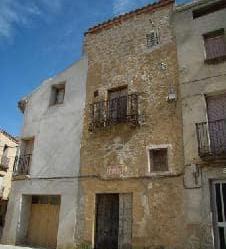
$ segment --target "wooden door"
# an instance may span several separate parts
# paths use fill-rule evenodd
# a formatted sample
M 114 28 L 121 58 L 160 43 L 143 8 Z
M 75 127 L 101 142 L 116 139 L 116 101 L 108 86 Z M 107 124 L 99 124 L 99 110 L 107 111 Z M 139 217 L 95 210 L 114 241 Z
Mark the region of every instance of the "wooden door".
M 128 92 L 127 87 L 122 87 L 124 88 L 114 89 L 116 90 L 111 90 L 108 92 L 109 104 L 109 113 L 111 121 L 115 122 L 119 122 L 124 121 L 127 117 L 127 98 Z
M 215 154 L 220 154 L 226 152 L 226 94 L 223 95 L 207 97 L 208 119 L 208 125 L 209 131 L 210 143 L 211 151 Z
M 29 245 L 36 247 L 52 248 L 55 249 L 57 245 L 57 240 L 58 226 L 59 220 L 60 198 L 56 196 L 33 196 L 32 198 L 31 213 L 29 223 L 27 240 Z
M 119 195 L 117 194 L 98 194 L 96 197 L 96 228 L 95 245 L 95 249 L 118 249 L 118 240 L 119 218 Z

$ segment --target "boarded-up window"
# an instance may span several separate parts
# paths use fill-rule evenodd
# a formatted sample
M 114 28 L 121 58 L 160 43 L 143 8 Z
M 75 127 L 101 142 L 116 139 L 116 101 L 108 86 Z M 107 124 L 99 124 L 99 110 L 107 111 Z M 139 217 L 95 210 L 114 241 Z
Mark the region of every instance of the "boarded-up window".
M 151 48 L 157 46 L 159 43 L 159 35 L 157 31 L 154 31 L 148 34 L 146 34 L 147 46 L 149 48 Z
M 168 153 L 167 148 L 159 148 L 157 149 L 151 149 L 149 150 L 150 168 L 152 172 L 161 172 L 168 171 Z
M 51 96 L 50 101 L 50 105 L 62 104 L 64 100 L 65 90 L 65 83 L 62 83 L 52 86 Z
M 226 43 L 225 38 L 224 29 L 221 29 L 216 31 L 203 35 L 206 52 L 206 60 L 208 61 L 219 58 L 226 57 Z

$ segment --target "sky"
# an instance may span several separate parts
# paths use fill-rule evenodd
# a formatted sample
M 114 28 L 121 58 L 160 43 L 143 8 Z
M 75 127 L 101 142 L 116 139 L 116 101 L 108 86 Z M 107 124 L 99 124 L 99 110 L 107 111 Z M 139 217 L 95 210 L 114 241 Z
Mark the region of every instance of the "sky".
M 17 102 L 40 85 L 42 81 L 49 78 L 62 71 L 73 63 L 81 58 L 84 33 L 88 28 L 93 26 L 118 15 L 143 6 L 153 2 L 152 0 L 0 0 L 0 93 L 0 128 L 5 130 L 15 136 L 19 135 L 23 124 L 23 114 L 17 109 Z

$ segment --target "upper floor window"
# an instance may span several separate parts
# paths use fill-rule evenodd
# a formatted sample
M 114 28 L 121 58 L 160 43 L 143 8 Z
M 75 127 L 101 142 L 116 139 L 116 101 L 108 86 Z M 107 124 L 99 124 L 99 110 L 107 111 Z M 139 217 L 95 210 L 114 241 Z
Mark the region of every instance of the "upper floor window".
M 53 85 L 52 87 L 50 101 L 50 105 L 53 105 L 62 104 L 64 100 L 65 92 L 65 83 L 59 83 L 61 84 Z
M 224 29 L 219 29 L 221 30 L 214 31 L 203 35 L 205 48 L 206 52 L 206 61 L 209 62 L 210 62 L 221 59 L 225 59 L 226 57 L 226 43 Z
M 159 45 L 160 40 L 159 39 L 159 33 L 156 31 L 152 31 L 151 33 L 147 34 L 146 35 L 147 47 L 150 48 L 154 47 L 158 45 Z
M 169 170 L 168 165 L 168 148 L 155 148 L 153 149 L 149 149 L 149 158 L 150 168 L 151 172 L 167 172 Z
M 118 122 L 126 120 L 127 116 L 127 99 L 128 91 L 127 87 L 120 87 L 122 88 L 113 89 L 108 91 L 109 107 L 109 113 L 111 120 L 111 121 L 115 122 L 120 121 Z
M 220 95 L 214 96 L 206 96 L 207 111 L 207 115 L 208 121 L 199 123 L 196 124 L 196 128 L 198 141 L 199 156 L 205 160 L 214 159 L 214 158 L 219 159 L 226 159 L 226 93 Z
M 30 174 L 30 168 L 32 160 L 32 156 L 34 147 L 34 136 L 33 138 L 23 139 L 21 141 L 20 151 L 20 155 L 19 157 L 17 156 L 15 160 L 14 167 L 14 174 L 17 175 L 26 175 Z

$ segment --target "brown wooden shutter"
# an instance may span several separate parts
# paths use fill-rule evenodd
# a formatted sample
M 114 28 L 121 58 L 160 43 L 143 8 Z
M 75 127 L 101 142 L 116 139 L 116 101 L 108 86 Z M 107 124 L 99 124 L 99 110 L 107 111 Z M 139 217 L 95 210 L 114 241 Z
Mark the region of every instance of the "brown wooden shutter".
M 210 121 L 215 121 L 217 120 L 226 119 L 226 94 L 222 94 L 224 95 L 214 96 L 207 97 L 207 101 L 208 119 Z
M 219 155 L 225 152 L 226 148 L 226 98 L 226 94 L 224 95 L 209 97 L 207 99 L 208 121 L 209 119 L 208 126 L 209 133 L 210 145 L 211 153 L 216 154 L 214 155 L 219 154 Z
M 219 31 L 219 33 L 212 34 L 208 35 L 204 35 L 204 39 L 206 52 L 206 59 L 211 59 L 218 58 L 224 56 L 226 56 L 226 48 L 225 35 L 223 31 Z

